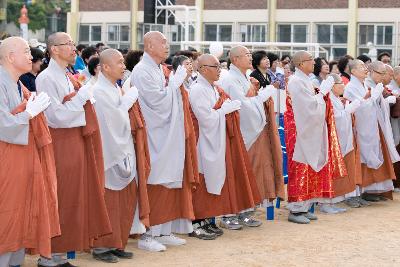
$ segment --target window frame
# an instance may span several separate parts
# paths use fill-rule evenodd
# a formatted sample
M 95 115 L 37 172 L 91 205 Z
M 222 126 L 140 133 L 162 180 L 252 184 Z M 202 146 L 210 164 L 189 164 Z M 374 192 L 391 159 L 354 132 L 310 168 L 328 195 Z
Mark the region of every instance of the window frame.
M 306 43 L 310 42 L 310 24 L 308 23 L 277 23 L 276 26 L 276 40 L 278 40 L 278 42 L 285 42 L 280 40 L 280 33 L 279 26 L 284 25 L 290 25 L 290 39 L 289 43 Z M 305 42 L 295 42 L 294 39 L 294 27 L 296 26 L 305 26 L 306 28 L 306 38 Z
M 232 42 L 234 39 L 234 24 L 232 23 L 203 23 L 203 38 L 205 41 L 209 41 L 226 42 Z M 230 40 L 228 41 L 221 41 L 220 38 L 220 26 L 230 26 L 231 28 L 231 33 Z M 209 25 L 215 25 L 217 26 L 216 35 L 216 40 L 206 40 L 206 26 Z
M 239 22 L 238 25 L 238 31 L 237 29 L 236 34 L 237 36 L 236 41 L 243 42 L 242 39 L 242 34 L 241 27 L 244 26 L 246 27 L 246 35 L 244 43 L 245 42 L 268 42 L 268 23 L 261 23 L 263 22 L 257 23 L 253 23 Z M 264 26 L 264 36 L 261 38 L 264 38 L 260 41 L 255 41 L 251 40 L 253 39 L 254 26 Z M 247 32 L 247 27 L 250 26 L 251 26 L 251 31 L 250 35 L 251 39 L 249 40 Z
M 78 27 L 78 36 L 79 40 L 78 43 L 88 45 L 94 45 L 100 42 L 102 42 L 103 32 L 103 25 L 99 23 L 80 23 Z M 82 41 L 80 40 L 81 26 L 89 26 L 89 32 L 88 37 L 89 37 L 88 41 Z M 100 26 L 100 40 L 92 40 L 92 27 L 97 27 L 95 26 Z

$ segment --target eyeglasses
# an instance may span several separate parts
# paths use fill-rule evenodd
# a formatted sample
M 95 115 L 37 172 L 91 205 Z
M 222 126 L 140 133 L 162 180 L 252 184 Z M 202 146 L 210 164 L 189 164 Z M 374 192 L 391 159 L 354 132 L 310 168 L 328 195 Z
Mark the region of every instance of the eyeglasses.
M 77 45 L 73 42 L 69 42 L 65 43 L 52 45 L 55 46 L 69 46 L 74 47 Z
M 310 59 L 303 60 L 302 63 L 309 61 L 313 61 L 315 59 L 313 58 L 308 58 Z
M 221 69 L 221 65 L 202 65 L 201 67 L 205 66 L 208 67 L 217 68 L 215 69 L 219 70 Z
M 385 75 L 385 72 L 379 72 L 375 70 L 371 70 L 373 71 L 380 75 Z

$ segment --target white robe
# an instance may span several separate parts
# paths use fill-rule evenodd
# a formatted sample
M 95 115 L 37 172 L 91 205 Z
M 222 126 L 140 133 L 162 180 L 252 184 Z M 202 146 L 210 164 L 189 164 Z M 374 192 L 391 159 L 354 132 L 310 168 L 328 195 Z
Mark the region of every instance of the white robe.
M 382 95 L 376 101 L 371 98 L 365 100 L 363 99 L 369 87 L 373 87 L 377 85 L 369 79 L 363 85 L 356 77 L 351 76 L 350 82 L 345 86 L 344 97 L 352 101 L 358 98 L 361 102 L 361 106 L 355 111 L 357 141 L 360 148 L 361 162 L 367 165 L 368 168 L 377 169 L 384 163 L 381 147 L 381 143 L 378 125 L 379 125 L 384 135 L 385 140 L 392 162 L 397 162 L 400 158 L 395 148 L 389 119 L 389 110 L 387 102 L 384 99 Z M 362 188 L 362 192 L 385 192 L 393 189 L 393 181 L 388 177 L 388 179 L 382 182 L 374 183 L 366 187 Z
M 375 101 L 371 98 L 364 100 L 363 98 L 367 92 L 367 88 L 377 86 L 370 83 L 363 85 L 356 77 L 352 76 L 350 82 L 346 85 L 343 96 L 351 101 L 358 99 L 361 101 L 361 106 L 355 111 L 356 123 L 357 140 L 360 146 L 361 162 L 366 164 L 369 168 L 378 169 L 383 163 L 383 156 L 381 148 L 381 144 L 378 125 L 379 125 L 384 135 L 391 159 L 393 163 L 399 161 L 400 157 L 395 148 L 390 124 L 388 107 L 382 96 Z
M 105 181 L 105 187 L 111 190 L 121 190 L 127 186 L 136 176 L 136 157 L 128 112 L 121 106 L 122 102 L 122 96 L 121 91 L 118 86 L 112 84 L 104 75 L 100 73 L 98 80 L 93 87 L 93 92 L 96 99 L 95 107 L 101 132 L 103 153 L 104 157 Z
M 189 92 L 189 98 L 192 109 L 199 123 L 199 137 L 197 146 L 198 152 L 199 172 L 204 174 L 205 182 L 208 193 L 213 194 L 220 195 L 223 186 L 225 182 L 226 174 L 226 164 L 225 160 L 226 146 L 226 123 L 225 114 L 220 110 L 214 110 L 213 108 L 219 98 L 219 94 L 216 90 L 203 76 L 199 74 L 195 84 L 191 88 Z
M 325 118 L 326 105 L 321 93 L 315 94 L 314 88 L 311 81 L 308 76 L 298 69 L 288 82 L 288 90 L 291 97 L 295 122 L 296 128 L 296 142 L 293 156 L 293 160 L 301 163 L 308 164 L 314 171 L 318 172 L 325 166 L 328 161 L 328 139 L 327 126 Z
M 352 119 L 351 114 L 345 111 L 345 107 L 341 100 L 332 93 L 330 93 L 330 98 L 333 106 L 336 128 L 342 155 L 343 157 L 354 149 L 353 142 L 353 138 Z
M 58 64 L 55 60 L 51 59 L 47 68 L 39 74 L 35 81 L 37 90 L 39 92 L 45 92 L 49 95 L 51 103 L 49 107 L 44 111 L 50 128 L 72 128 L 86 125 L 85 114 L 83 106 L 87 102 L 78 94 L 63 104 L 63 100 L 65 96 L 75 91 L 74 90 L 73 86 L 66 74 L 66 69 L 58 65 Z
M 221 81 L 220 85 L 231 98 L 233 100 L 241 100 L 240 119 L 240 127 L 244 142 L 247 150 L 249 150 L 252 145 L 257 139 L 266 125 L 266 117 L 264 107 L 264 103 L 259 96 L 249 97 L 245 97 L 251 85 L 248 76 L 244 75 L 235 65 L 231 64 L 229 72 Z
M 390 118 L 392 129 L 393 136 L 395 145 L 399 145 L 400 141 L 400 118 L 396 118 L 390 117 Z M 400 93 L 400 88 L 398 84 L 393 80 L 392 80 L 390 84 L 388 86 L 390 90 L 392 90 L 393 93 L 399 95 Z
M 19 93 L 17 83 L 13 80 L 9 74 L 4 68 L 0 66 L 0 141 L 12 144 L 23 145 L 28 145 L 29 129 L 29 125 L 30 115 L 25 111 L 15 115 L 11 115 L 11 111 L 15 108 L 21 103 L 23 99 L 23 95 Z
M 131 79 L 131 83 L 137 87 L 139 92 L 139 102 L 145 119 L 148 132 L 148 139 L 151 163 L 151 169 L 147 184 L 156 184 L 163 185 L 169 188 L 182 188 L 185 153 L 185 141 L 184 118 L 182 101 L 182 97 L 179 88 L 171 88 L 165 86 L 165 78 L 161 66 L 156 64 L 154 60 L 145 52 L 142 59 L 132 71 Z

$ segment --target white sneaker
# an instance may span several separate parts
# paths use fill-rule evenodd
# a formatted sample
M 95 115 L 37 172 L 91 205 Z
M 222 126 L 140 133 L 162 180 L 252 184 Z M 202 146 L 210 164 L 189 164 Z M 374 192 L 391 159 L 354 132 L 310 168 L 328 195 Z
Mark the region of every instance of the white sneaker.
M 320 208 L 320 211 L 324 213 L 331 214 L 337 214 L 338 212 L 338 210 L 334 209 L 331 205 L 327 204 L 322 204 Z
M 153 252 L 158 252 L 165 251 L 166 249 L 166 247 L 162 244 L 160 243 L 152 237 L 144 234 L 138 242 L 138 248 L 140 249 L 147 250 Z
M 179 238 L 172 234 L 168 235 L 167 237 L 167 235 L 163 236 L 155 237 L 155 241 L 156 240 L 160 243 L 164 245 L 168 245 L 177 246 L 186 244 L 186 240 L 185 239 Z
M 399 193 L 400 192 L 400 188 L 394 188 L 394 190 L 393 191 L 397 193 Z

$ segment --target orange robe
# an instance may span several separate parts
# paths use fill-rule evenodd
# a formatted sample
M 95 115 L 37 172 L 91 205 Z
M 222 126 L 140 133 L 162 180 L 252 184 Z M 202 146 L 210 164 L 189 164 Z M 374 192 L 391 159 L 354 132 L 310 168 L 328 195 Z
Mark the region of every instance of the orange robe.
M 51 257 L 51 238 L 60 234 L 57 197 L 57 183 L 53 151 L 52 141 L 44 114 L 41 113 L 29 121 L 29 136 L 28 145 L 16 145 L 0 141 L 0 175 L 1 179 L 0 190 L 2 198 L 0 205 L 0 234 L 1 238 L 0 247 L 0 254 L 26 248 L 29 253 L 42 255 L 46 257 Z M 10 113 L 15 114 L 25 111 L 26 106 L 26 100 Z M 29 91 L 22 86 L 25 100 L 29 98 Z
M 84 107 L 85 113 L 86 125 L 81 127 L 69 128 L 49 128 L 53 139 L 56 164 L 58 187 L 59 214 L 60 218 L 61 236 L 52 239 L 52 253 L 63 253 L 69 251 L 80 251 L 89 250 L 93 245 L 93 241 L 97 238 L 112 232 L 104 197 L 105 192 L 104 185 L 104 165 L 101 139 L 99 127 L 95 111 L 93 106 L 88 100 Z M 70 75 L 71 81 L 74 85 L 75 89 L 79 89 L 79 83 Z M 76 94 L 74 92 L 64 97 L 64 102 L 72 98 Z
M 226 164 L 226 175 L 225 182 L 222 188 L 220 196 L 208 193 L 205 183 L 204 175 L 200 173 L 200 183 L 193 196 L 193 205 L 196 219 L 200 219 L 229 214 L 236 214 L 246 209 L 253 208 L 262 201 L 252 169 L 251 165 L 243 140 L 240 129 L 240 124 L 239 113 L 237 111 L 226 115 L 226 152 L 225 156 Z M 221 88 L 217 88 L 220 96 L 213 109 L 220 109 L 223 103 L 229 97 Z M 195 123 L 196 135 L 199 135 L 197 120 L 192 112 Z
M 192 201 L 192 188 L 196 187 L 199 180 L 196 144 L 196 138 L 189 106 L 188 94 L 185 89 L 181 86 L 181 91 L 184 114 L 185 142 L 185 157 L 182 188 L 171 189 L 161 185 L 147 185 L 148 195 L 150 206 L 150 226 L 154 226 L 178 219 L 183 219 L 194 220 L 195 216 L 194 215 Z

